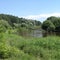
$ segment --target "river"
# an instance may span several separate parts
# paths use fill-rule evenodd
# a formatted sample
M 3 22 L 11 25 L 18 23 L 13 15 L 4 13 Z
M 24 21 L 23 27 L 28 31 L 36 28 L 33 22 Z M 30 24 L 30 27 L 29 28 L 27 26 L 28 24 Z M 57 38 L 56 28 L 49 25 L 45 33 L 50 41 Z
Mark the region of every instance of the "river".
M 40 30 L 34 30 L 30 35 L 33 37 L 41 37 L 52 36 L 50 35 L 55 36 L 53 35 L 57 36 L 60 36 L 60 32 L 54 32 L 46 33 L 48 32 L 43 32 Z
M 40 30 L 34 30 L 30 35 L 33 37 L 43 37 L 42 31 Z

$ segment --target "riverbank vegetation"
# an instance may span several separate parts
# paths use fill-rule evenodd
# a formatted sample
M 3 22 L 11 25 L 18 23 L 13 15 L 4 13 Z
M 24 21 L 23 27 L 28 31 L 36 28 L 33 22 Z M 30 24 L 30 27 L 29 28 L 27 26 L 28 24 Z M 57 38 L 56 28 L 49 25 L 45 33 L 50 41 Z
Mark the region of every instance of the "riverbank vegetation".
M 32 32 L 33 30 L 40 29 L 41 28 L 41 22 L 40 21 L 32 20 L 31 19 L 20 18 L 16 16 L 12 16 L 12 15 L 0 14 L 0 32 L 6 32 L 8 30 L 10 34 L 12 32 L 16 34 L 18 34 L 24 36 L 24 35 L 27 35 Z M 10 32 L 10 31 L 12 31 Z M 14 32 L 13 32 L 14 31 Z
M 60 17 L 56 17 L 53 16 L 49 17 L 44 21 L 42 25 L 42 29 L 44 29 L 46 31 L 51 31 L 56 32 L 60 32 Z
M 45 38 L 40 37 L 42 38 L 33 38 L 27 39 L 20 36 L 14 34 L 2 33 L 1 32 L 0 39 L 0 59 L 9 60 L 60 60 L 60 37 L 56 36 L 44 37 Z
M 60 24 L 59 23 L 60 21 L 59 18 L 55 17 L 58 18 L 54 20 L 53 18 L 56 18 L 54 17 L 50 18 L 52 17 L 47 18 L 47 20 L 42 23 L 39 21 L 33 20 L 22 18 L 17 17 L 15 16 L 3 14 L 0 14 L 0 60 L 60 60 L 60 37 L 58 36 L 52 36 L 42 37 L 36 38 L 38 37 L 31 37 L 27 35 L 29 34 L 33 31 L 37 29 L 40 30 L 42 30 L 42 27 L 45 31 L 49 30 L 47 31 L 60 31 L 59 29 L 60 29 L 60 28 L 58 28 L 56 27 L 60 27 Z M 58 23 L 54 22 L 56 21 L 59 21 Z

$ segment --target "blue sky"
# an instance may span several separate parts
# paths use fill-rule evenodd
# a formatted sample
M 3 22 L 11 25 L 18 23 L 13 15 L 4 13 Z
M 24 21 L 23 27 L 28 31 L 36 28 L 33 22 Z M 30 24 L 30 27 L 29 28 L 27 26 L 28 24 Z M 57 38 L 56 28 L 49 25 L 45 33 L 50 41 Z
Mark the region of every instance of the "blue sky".
M 60 0 L 1 0 L 0 3 L 0 15 L 1 13 L 8 14 L 9 14 L 21 17 L 32 19 L 36 19 L 42 21 L 46 18 L 53 15 L 54 16 L 60 16 Z

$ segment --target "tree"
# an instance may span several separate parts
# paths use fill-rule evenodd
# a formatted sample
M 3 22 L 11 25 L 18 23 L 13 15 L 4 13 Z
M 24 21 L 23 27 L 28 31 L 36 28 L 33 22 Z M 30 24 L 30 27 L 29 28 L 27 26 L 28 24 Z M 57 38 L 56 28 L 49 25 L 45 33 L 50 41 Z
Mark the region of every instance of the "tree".
M 60 17 L 56 17 L 53 16 L 49 17 L 46 19 L 50 21 L 54 24 L 55 28 L 55 31 L 60 31 Z
M 45 21 L 44 21 L 42 25 L 42 29 L 46 30 L 47 32 L 47 30 L 50 31 L 54 31 L 55 30 L 55 26 L 54 25 L 51 21 L 47 20 Z
M 35 21 L 36 26 L 40 26 L 41 24 L 41 22 L 36 20 Z

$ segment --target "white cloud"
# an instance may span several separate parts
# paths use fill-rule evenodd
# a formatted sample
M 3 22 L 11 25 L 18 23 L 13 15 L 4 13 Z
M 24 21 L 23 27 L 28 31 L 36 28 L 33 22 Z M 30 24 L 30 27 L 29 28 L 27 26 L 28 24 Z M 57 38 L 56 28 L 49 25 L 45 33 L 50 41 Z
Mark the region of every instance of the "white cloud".
M 60 13 L 54 13 L 50 14 L 45 14 L 35 15 L 23 16 L 24 18 L 29 19 L 40 20 L 41 22 L 45 20 L 47 18 L 51 16 L 53 16 L 60 17 Z

